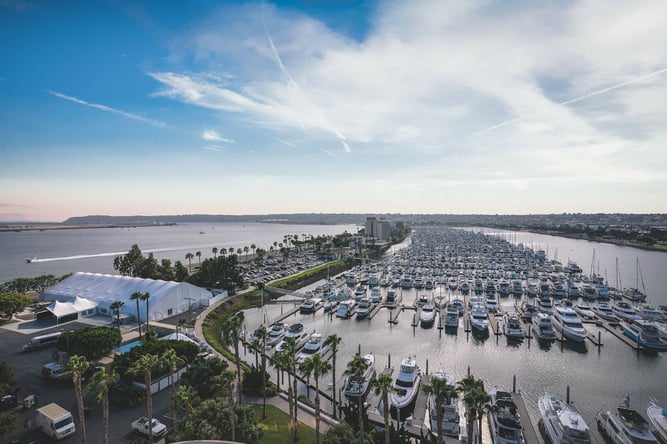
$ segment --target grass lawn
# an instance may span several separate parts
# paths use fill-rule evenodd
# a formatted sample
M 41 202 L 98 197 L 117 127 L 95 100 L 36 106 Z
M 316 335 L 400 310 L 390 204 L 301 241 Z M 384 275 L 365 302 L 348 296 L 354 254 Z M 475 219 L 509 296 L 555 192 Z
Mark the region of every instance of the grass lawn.
M 262 420 L 262 405 L 252 405 L 258 423 L 263 432 L 263 436 L 259 442 L 261 444 L 286 444 L 290 443 L 289 416 L 288 414 L 271 405 L 266 404 L 266 419 Z M 297 432 L 297 441 L 305 443 L 312 443 L 316 441 L 315 430 L 298 421 Z

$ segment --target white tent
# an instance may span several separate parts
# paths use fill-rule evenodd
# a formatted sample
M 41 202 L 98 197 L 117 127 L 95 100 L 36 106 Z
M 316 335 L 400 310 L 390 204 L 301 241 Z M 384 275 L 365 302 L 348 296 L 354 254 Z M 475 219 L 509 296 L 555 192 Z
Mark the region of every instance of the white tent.
M 93 316 L 96 312 L 97 304 L 87 299 L 76 296 L 73 303 L 71 304 L 78 312 L 80 317 Z
M 78 318 L 78 311 L 74 305 L 67 302 L 63 302 L 55 301 L 47 307 L 45 308 L 52 313 L 56 319 L 58 323 L 74 320 Z
M 212 296 L 209 291 L 187 283 L 137 278 L 122 276 L 79 272 L 62 281 L 42 294 L 43 300 L 76 303 L 77 298 L 82 298 L 94 303 L 99 314 L 114 316 L 113 311 L 108 307 L 116 300 L 124 303 L 120 310 L 121 315 L 132 315 L 144 322 L 146 317 L 146 301 L 140 301 L 138 314 L 136 300 L 131 300 L 130 296 L 137 292 L 150 294 L 148 301 L 149 320 L 156 321 L 186 312 L 192 307 L 207 306 Z

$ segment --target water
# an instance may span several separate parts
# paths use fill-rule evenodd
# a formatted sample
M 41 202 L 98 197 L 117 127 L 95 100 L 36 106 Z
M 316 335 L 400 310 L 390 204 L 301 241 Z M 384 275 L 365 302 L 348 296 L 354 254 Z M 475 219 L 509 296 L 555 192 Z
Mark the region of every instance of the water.
M 21 277 L 33 277 L 46 274 L 62 275 L 78 271 L 116 274 L 113 265 L 113 257 L 127 253 L 133 244 L 138 244 L 144 254 L 152 252 L 159 261 L 163 258 L 182 261 L 187 267 L 186 254 L 201 251 L 201 260 L 213 256 L 212 248 L 225 249 L 249 247 L 253 244 L 268 251 L 274 242 L 282 243 L 286 234 L 297 234 L 300 240 L 303 235 L 334 235 L 347 231 L 355 234 L 358 228 L 353 225 L 298 225 L 251 223 L 242 224 L 188 224 L 169 226 L 119 228 L 0 232 L 0 283 Z M 37 257 L 35 262 L 26 263 L 26 258 Z M 197 264 L 199 259 L 195 257 L 192 262 Z

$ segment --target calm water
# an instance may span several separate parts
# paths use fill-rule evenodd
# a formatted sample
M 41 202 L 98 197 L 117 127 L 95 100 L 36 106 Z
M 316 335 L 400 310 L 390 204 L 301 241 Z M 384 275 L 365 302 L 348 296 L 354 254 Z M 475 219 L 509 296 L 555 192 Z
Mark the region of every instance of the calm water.
M 186 254 L 201 251 L 201 260 L 213 256 L 212 248 L 242 248 L 253 244 L 268 251 L 274 242 L 282 243 L 285 235 L 296 234 L 301 238 L 302 234 L 315 235 L 334 235 L 347 231 L 356 234 L 357 228 L 353 225 L 296 225 L 248 223 L 244 224 L 188 224 L 169 226 L 126 228 L 57 230 L 10 232 L 0 232 L 0 283 L 19 277 L 32 277 L 45 274 L 60 276 L 67 273 L 79 271 L 115 274 L 113 260 L 115 256 L 126 254 L 133 244 L 138 244 L 143 253 L 153 252 L 157 259 L 167 258 L 173 261 L 180 260 L 187 266 Z M 37 257 L 38 261 L 28 264 L 25 258 Z M 199 260 L 195 257 L 193 264 Z

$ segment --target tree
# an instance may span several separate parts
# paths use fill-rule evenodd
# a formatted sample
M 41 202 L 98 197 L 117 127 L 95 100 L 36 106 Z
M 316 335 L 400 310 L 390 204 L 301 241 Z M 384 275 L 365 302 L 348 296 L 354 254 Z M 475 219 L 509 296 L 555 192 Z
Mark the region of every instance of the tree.
M 142 332 L 140 314 L 139 302 L 143 295 L 143 293 L 138 291 L 133 293 L 132 293 L 128 299 L 136 301 L 136 310 L 137 320 L 139 328 L 139 338 L 141 342 L 142 340 Z
M 146 303 L 146 335 L 148 338 L 149 324 L 149 304 L 150 292 L 145 292 L 141 295 L 140 299 Z
M 185 255 L 185 259 L 188 260 L 189 264 L 189 272 L 193 271 L 192 270 L 192 267 L 191 262 L 194 257 L 194 255 L 190 252 L 189 252 Z
M 73 355 L 69 359 L 66 365 L 66 371 L 72 378 L 74 385 L 77 403 L 81 430 L 82 442 L 85 444 L 86 442 L 85 416 L 82 386 L 82 378 L 84 373 L 88 370 L 89 366 L 87 359 L 83 356 Z
M 238 373 L 230 369 L 226 369 L 220 374 L 214 377 L 213 381 L 220 386 L 226 398 L 229 411 L 229 415 L 231 434 L 231 440 L 236 442 L 236 432 L 235 409 L 233 392 L 234 390 L 234 380 L 237 374 Z M 240 387 L 238 391 L 240 392 Z
M 113 311 L 115 312 L 118 331 L 120 332 L 120 308 L 124 307 L 124 302 L 116 300 L 112 304 L 111 303 L 109 308 Z
M 168 368 L 171 387 L 171 400 L 170 404 L 171 408 L 171 412 L 174 424 L 175 431 L 177 431 L 176 402 L 176 396 L 175 373 L 179 367 L 185 364 L 185 361 L 177 355 L 173 349 L 169 349 L 160 356 L 160 363 Z
M 336 361 L 339 344 L 342 342 L 342 338 L 335 334 L 330 334 L 325 340 L 323 345 L 330 348 L 332 352 L 332 368 L 333 384 L 332 388 L 333 402 L 334 407 L 333 410 L 333 416 L 335 420 L 337 417 L 337 409 L 336 396 L 337 392 L 336 387 Z
M 182 282 L 186 280 L 188 276 L 189 275 L 188 270 L 180 261 L 176 261 L 174 267 L 174 277 L 177 282 Z
M 215 376 L 221 373 L 228 368 L 228 363 L 218 358 L 213 358 L 200 362 L 196 362 L 190 365 L 180 378 L 180 384 L 189 386 L 199 398 L 204 399 L 212 398 L 215 394 L 212 386 L 210 382 Z
M 447 379 L 442 377 L 431 377 L 429 383 L 422 385 L 422 390 L 428 395 L 432 395 L 434 403 L 437 407 L 436 419 L 437 423 L 437 434 L 438 444 L 443 444 L 444 436 L 442 428 L 443 414 L 442 404 L 446 401 L 452 398 L 455 398 L 459 395 L 453 386 L 449 385 Z
M 145 259 L 138 245 L 134 244 L 126 255 L 122 256 L 117 256 L 114 258 L 113 265 L 114 269 L 118 271 L 121 275 L 125 276 L 138 277 L 144 265 Z
M 463 393 L 463 399 L 466 409 L 466 425 L 468 432 L 468 444 L 472 444 L 474 435 L 473 430 L 474 423 L 477 418 L 479 411 L 483 406 L 484 402 L 488 402 L 483 395 L 489 395 L 484 391 L 483 382 L 481 379 L 477 379 L 472 375 L 468 375 L 457 383 L 456 390 L 461 393 Z M 481 440 L 481 428 L 477 432 Z
M 214 258 L 217 258 L 218 249 L 217 247 L 213 247 L 212 250 L 213 255 L 214 253 Z
M 101 326 L 99 327 L 87 327 L 62 333 L 56 344 L 57 349 L 66 352 L 69 356 L 76 355 L 84 356 L 89 360 L 95 360 L 100 358 L 110 352 L 121 343 L 122 337 L 119 331 L 115 328 Z
M 95 393 L 97 402 L 102 402 L 103 414 L 103 440 L 104 444 L 109 444 L 109 389 L 112 385 L 116 384 L 120 376 L 111 369 L 109 374 L 105 368 L 99 368 L 93 375 L 86 389 L 86 393 Z
M 262 344 L 261 349 L 261 370 L 263 401 L 263 410 L 262 419 L 266 419 L 266 379 L 267 381 L 266 372 L 266 344 L 268 337 L 268 333 L 267 329 L 265 325 L 262 325 L 256 329 L 254 334 L 256 338 L 259 338 Z
M 227 252 L 227 249 L 225 248 L 221 248 L 221 250 L 220 251 L 222 256 L 226 256 Z
M 312 375 L 315 381 L 315 403 L 316 425 L 316 442 L 319 444 L 320 440 L 320 402 L 319 381 L 320 377 L 331 371 L 331 364 L 323 359 L 317 352 L 305 360 L 300 367 L 301 372 L 308 378 Z
M 0 393 L 5 394 L 11 387 L 19 382 L 14 376 L 11 367 L 7 363 L 3 361 L 4 362 L 0 362 Z
M 239 343 L 242 327 L 242 318 L 237 314 L 229 317 L 224 321 L 222 329 L 223 333 L 223 338 L 228 345 L 232 345 L 234 348 L 235 364 L 237 369 L 238 381 L 238 402 L 241 403 L 241 392 L 240 388 L 241 384 L 241 368 L 239 348 Z
M 32 303 L 31 298 L 22 293 L 6 292 L 2 292 L 0 295 L 0 313 L 3 317 L 11 319 L 14 314 L 22 312 L 26 308 Z
M 293 337 L 285 338 L 285 345 L 283 350 L 273 355 L 273 365 L 278 369 L 282 371 L 286 371 L 288 375 L 288 396 L 290 416 L 290 427 L 292 431 L 292 443 L 296 443 L 296 429 L 297 421 L 296 417 L 297 407 L 296 390 L 297 386 L 296 379 L 296 368 L 297 362 L 296 358 L 297 344 L 297 340 Z M 295 381 L 292 383 L 292 378 Z
M 203 440 L 228 441 L 232 440 L 231 433 L 230 414 L 226 398 L 217 397 L 212 399 L 204 400 L 193 408 L 181 425 L 176 441 Z M 261 432 L 258 426 L 251 406 L 242 404 L 235 406 L 235 441 L 251 444 L 258 444 Z
M 185 411 L 185 421 L 187 421 L 195 403 L 200 399 L 197 396 L 196 391 L 191 387 L 184 384 L 180 384 L 176 394 L 176 401 L 178 405 L 183 407 Z M 176 432 L 177 430 L 176 421 L 177 419 L 175 416 L 174 421 L 174 426 Z
M 367 361 L 359 354 L 355 354 L 350 362 L 348 362 L 347 367 L 344 373 L 354 380 L 357 384 L 361 388 L 363 381 L 363 376 L 369 365 Z M 358 396 L 358 413 L 359 429 L 363 435 L 364 432 L 364 421 L 363 396 Z
M 389 417 L 390 407 L 389 394 L 394 391 L 393 380 L 389 374 L 383 372 L 379 376 L 372 378 L 371 385 L 376 396 L 381 395 L 383 410 L 385 434 L 385 444 L 390 444 L 390 424 Z
M 19 416 L 17 413 L 13 412 L 6 413 L 0 414 L 0 442 L 4 442 L 4 435 L 12 431 L 16 428 L 18 422 Z
M 198 258 L 199 264 L 200 269 L 201 267 L 201 258 L 202 254 L 201 251 L 197 251 L 195 254 Z
M 152 373 L 158 366 L 159 360 L 158 356 L 148 353 L 147 354 L 143 354 L 133 367 L 130 368 L 130 372 L 134 374 L 143 374 L 144 376 L 146 395 L 148 424 L 152 424 L 153 415 L 152 404 L 152 394 L 151 385 Z M 153 434 L 152 427 L 149 427 L 149 441 L 153 443 Z
M 253 256 L 255 253 L 255 251 L 257 247 L 254 243 L 252 245 L 251 243 L 250 249 L 252 250 Z

